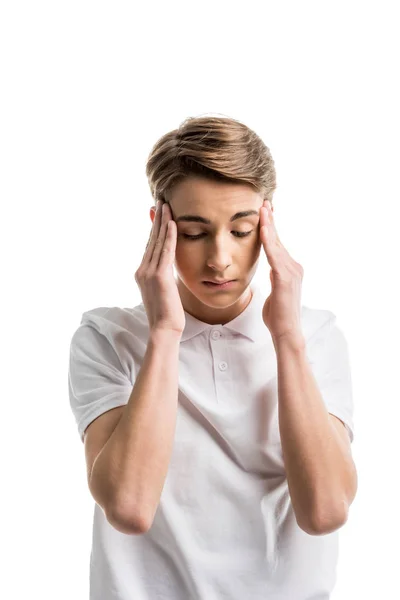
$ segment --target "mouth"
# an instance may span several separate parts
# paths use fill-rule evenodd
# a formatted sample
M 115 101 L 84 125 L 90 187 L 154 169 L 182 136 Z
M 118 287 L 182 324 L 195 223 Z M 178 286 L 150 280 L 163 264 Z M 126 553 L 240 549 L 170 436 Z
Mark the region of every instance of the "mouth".
M 235 284 L 238 280 L 228 280 L 223 283 L 217 283 L 210 281 L 203 281 L 203 284 L 209 287 L 211 287 L 217 289 L 224 289 L 230 287 Z

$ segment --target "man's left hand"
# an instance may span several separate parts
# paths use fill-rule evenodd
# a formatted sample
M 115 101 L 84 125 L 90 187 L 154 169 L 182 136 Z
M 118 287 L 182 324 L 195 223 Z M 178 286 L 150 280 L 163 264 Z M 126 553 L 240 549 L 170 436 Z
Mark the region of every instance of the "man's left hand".
M 264 323 L 270 331 L 274 344 L 283 338 L 289 337 L 292 341 L 298 341 L 301 345 L 304 339 L 301 328 L 301 299 L 302 283 L 304 272 L 303 267 L 292 258 L 278 237 L 273 218 L 270 202 L 265 200 L 260 210 L 260 239 L 265 251 L 269 265 L 271 266 L 270 275 L 272 290 L 264 305 L 262 314 Z

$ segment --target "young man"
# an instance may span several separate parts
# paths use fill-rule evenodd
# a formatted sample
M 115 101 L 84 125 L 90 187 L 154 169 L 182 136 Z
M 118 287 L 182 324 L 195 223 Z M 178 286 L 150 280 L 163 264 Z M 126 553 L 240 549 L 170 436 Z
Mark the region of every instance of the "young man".
M 267 148 L 242 123 L 221 119 L 193 119 L 161 139 L 149 157 L 147 173 L 154 198 L 162 198 L 164 207 L 150 212 L 153 228 L 140 266 L 134 275 L 144 302 L 133 308 L 97 308 L 84 313 L 81 324 L 72 339 L 69 376 L 71 405 L 85 449 L 89 488 L 95 501 L 93 544 L 91 556 L 91 600 L 98 600 L 118 595 L 118 599 L 251 599 L 300 600 L 329 598 L 336 576 L 338 529 L 346 522 L 358 483 L 350 448 L 354 433 L 350 367 L 346 341 L 332 312 L 301 306 L 302 267 L 289 254 L 279 238 L 268 203 L 275 185 L 273 163 Z M 268 259 L 271 294 L 266 298 L 252 281 L 262 250 Z M 226 165 L 245 164 L 245 153 L 253 159 L 257 151 L 260 159 L 246 170 L 238 168 L 236 180 Z

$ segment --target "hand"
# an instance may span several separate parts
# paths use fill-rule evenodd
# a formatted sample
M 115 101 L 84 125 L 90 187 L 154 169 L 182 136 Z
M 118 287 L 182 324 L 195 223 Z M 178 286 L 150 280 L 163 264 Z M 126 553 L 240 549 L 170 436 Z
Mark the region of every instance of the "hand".
M 262 314 L 264 323 L 268 328 L 275 343 L 284 337 L 288 337 L 302 344 L 304 339 L 301 328 L 301 299 L 302 283 L 304 272 L 303 267 L 291 257 L 279 238 L 274 223 L 270 202 L 265 200 L 260 210 L 260 236 L 270 267 L 270 278 L 272 286 L 272 290 L 264 305 Z
M 162 207 L 158 205 L 151 232 L 141 264 L 135 274 L 135 279 L 140 289 L 148 319 L 150 330 L 174 332 L 181 335 L 185 326 L 185 316 L 184 311 L 173 272 L 173 265 L 175 257 L 177 234 L 177 226 L 172 217 L 169 205 L 165 202 Z

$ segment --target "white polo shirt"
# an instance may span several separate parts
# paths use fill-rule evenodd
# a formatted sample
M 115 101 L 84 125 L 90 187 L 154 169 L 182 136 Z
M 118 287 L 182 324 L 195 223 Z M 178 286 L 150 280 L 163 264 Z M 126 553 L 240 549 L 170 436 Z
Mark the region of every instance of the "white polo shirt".
M 338 530 L 328 535 L 313 536 L 304 532 L 297 524 L 289 493 L 279 433 L 276 354 L 269 331 L 262 319 L 262 308 L 266 299 L 256 284 L 252 283 L 253 297 L 244 311 L 226 325 L 212 325 L 199 321 L 185 311 L 186 325 L 180 341 L 178 410 L 173 450 L 165 483 L 151 529 L 142 535 L 127 535 L 115 530 L 106 519 L 103 511 L 95 502 L 90 567 L 90 600 L 223 600 L 328 600 L 335 583 L 338 552 Z M 80 438 L 88 424 L 104 412 L 127 403 L 145 354 L 149 334 L 147 314 L 142 303 L 133 308 L 101 307 L 85 312 L 71 342 L 69 373 L 70 402 Z M 307 355 L 327 409 L 344 422 L 352 442 L 354 434 L 352 388 L 347 344 L 332 312 L 302 306 L 301 319 Z

